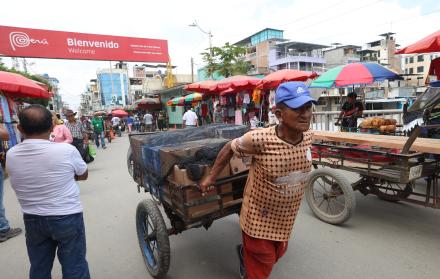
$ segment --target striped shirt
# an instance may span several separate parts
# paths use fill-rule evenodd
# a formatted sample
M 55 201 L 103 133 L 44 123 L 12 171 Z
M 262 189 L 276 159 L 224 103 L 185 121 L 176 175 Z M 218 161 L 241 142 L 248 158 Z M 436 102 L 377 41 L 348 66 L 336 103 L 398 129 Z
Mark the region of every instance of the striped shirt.
M 83 139 L 83 135 L 85 132 L 83 125 L 78 121 L 77 121 L 73 124 L 67 121 L 65 124 L 65 125 L 70 131 L 74 139 Z

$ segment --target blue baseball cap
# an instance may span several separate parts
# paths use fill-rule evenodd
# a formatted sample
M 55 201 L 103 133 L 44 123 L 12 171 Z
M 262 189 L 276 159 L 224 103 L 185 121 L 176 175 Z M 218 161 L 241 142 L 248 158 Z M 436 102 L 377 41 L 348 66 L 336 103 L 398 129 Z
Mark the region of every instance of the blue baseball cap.
M 283 103 L 291 108 L 296 109 L 300 107 L 309 102 L 312 102 L 313 104 L 317 104 L 316 100 L 311 97 L 308 89 L 306 85 L 302 82 L 287 82 L 283 83 L 277 88 L 275 96 L 275 104 Z

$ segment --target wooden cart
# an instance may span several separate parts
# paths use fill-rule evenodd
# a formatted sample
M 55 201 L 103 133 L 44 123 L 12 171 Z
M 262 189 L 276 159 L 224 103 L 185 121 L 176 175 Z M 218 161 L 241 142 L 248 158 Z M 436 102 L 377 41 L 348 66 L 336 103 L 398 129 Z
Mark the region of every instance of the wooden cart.
M 440 139 L 425 139 L 417 138 L 417 132 L 410 137 L 374 135 L 355 133 L 333 132 L 323 132 L 317 131 L 315 135 L 315 141 L 313 145 L 313 164 L 315 169 L 311 174 L 309 184 L 305 193 L 308 204 L 316 216 L 323 221 L 333 224 L 340 224 L 345 222 L 353 215 L 356 203 L 353 191 L 357 190 L 365 195 L 372 194 L 389 201 L 402 201 L 434 208 L 440 208 L 440 190 L 438 184 L 438 176 L 440 169 L 439 157 L 440 151 Z M 346 171 L 358 174 L 360 178 L 354 182 L 350 182 L 342 171 Z M 423 179 L 427 182 L 425 189 L 415 189 L 415 183 L 416 179 Z
M 150 170 L 142 164 L 140 152 L 132 152 L 138 148 L 137 142 L 130 139 L 130 146 L 127 156 L 127 166 L 130 174 L 138 186 L 138 190 L 150 193 L 151 197 L 140 202 L 137 207 L 136 214 L 136 226 L 139 245 L 146 266 L 150 274 L 156 278 L 162 278 L 167 272 L 170 265 L 170 249 L 169 236 L 181 233 L 187 229 L 203 227 L 207 230 L 215 220 L 240 212 L 244 187 L 247 177 L 247 172 L 227 176 L 217 180 L 214 190 L 202 196 L 197 182 L 184 185 L 177 183 L 172 173 L 164 179 L 151 184 L 146 177 L 151 175 Z M 171 226 L 167 228 L 163 215 L 167 216 Z M 163 212 L 159 209 L 159 205 L 163 208 Z

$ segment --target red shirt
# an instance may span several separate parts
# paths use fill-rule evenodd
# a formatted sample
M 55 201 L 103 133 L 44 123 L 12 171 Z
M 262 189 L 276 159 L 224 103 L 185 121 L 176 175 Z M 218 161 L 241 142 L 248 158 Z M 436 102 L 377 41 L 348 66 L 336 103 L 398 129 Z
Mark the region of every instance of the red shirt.
M 435 75 L 437 76 L 437 80 L 440 80 L 440 57 L 438 57 L 431 61 L 431 62 L 428 75 Z

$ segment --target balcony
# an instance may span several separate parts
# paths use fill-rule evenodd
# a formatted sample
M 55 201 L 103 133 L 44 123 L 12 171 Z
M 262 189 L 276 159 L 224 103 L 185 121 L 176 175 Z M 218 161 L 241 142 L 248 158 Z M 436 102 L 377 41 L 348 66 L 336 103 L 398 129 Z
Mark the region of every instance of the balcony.
M 308 63 L 325 64 L 325 59 L 321 56 L 317 56 L 310 53 L 304 52 L 306 53 L 294 53 L 294 55 L 289 54 L 285 55 L 277 55 L 274 60 L 270 60 L 269 62 L 269 66 L 271 67 L 283 64 L 294 63 L 299 63 L 301 62 Z M 301 69 L 301 66 L 300 70 L 312 71 L 312 68 L 308 69 Z

